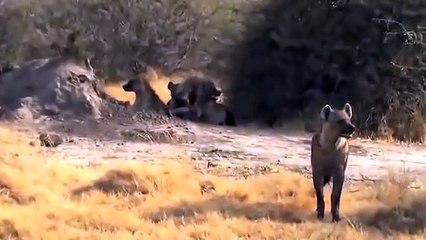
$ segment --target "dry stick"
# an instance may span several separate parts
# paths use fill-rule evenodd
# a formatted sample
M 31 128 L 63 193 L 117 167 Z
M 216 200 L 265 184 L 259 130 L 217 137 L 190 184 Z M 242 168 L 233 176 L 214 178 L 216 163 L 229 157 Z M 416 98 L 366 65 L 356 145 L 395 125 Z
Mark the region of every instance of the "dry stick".
M 410 31 L 405 28 L 403 24 L 395 20 L 391 19 L 376 18 L 372 18 L 373 21 L 381 22 L 385 22 L 386 24 L 386 28 L 389 29 L 390 24 L 393 23 L 398 25 L 402 30 L 403 31 L 396 31 L 386 32 L 387 35 L 395 35 L 402 34 L 406 36 L 407 36 L 407 38 L 406 42 L 408 45 L 411 41 L 413 45 L 414 44 L 418 44 L 424 46 L 426 46 L 426 44 L 422 42 L 423 38 L 421 34 L 422 33 L 423 33 L 423 29 L 425 29 L 425 27 L 421 26 L 417 26 L 417 29 L 422 31 L 420 31 L 419 38 L 415 31 L 411 30 Z M 410 42 L 407 41 L 408 39 Z
M 189 26 L 188 25 L 188 29 L 192 29 L 190 37 L 186 48 L 182 56 L 177 62 L 176 67 L 180 68 L 182 63 L 187 57 L 193 45 L 193 44 L 196 40 L 196 35 L 198 28 L 200 24 L 201 23 L 210 18 L 216 14 L 221 10 L 227 11 L 238 12 L 240 11 L 235 7 L 226 7 L 220 6 L 216 8 L 212 11 L 212 12 L 203 17 L 204 16 L 198 17 L 200 18 L 195 19 L 195 23 Z
M 407 36 L 407 40 L 404 42 L 407 44 L 417 44 L 422 46 L 426 46 L 426 45 L 423 41 L 423 35 L 421 35 L 425 32 L 426 27 L 422 26 L 416 26 L 419 31 L 417 34 L 415 31 L 410 31 L 401 23 L 395 20 L 391 19 L 376 18 L 372 18 L 373 21 L 380 22 L 385 22 L 387 25 L 387 29 L 389 29 L 389 25 L 392 23 L 397 25 L 403 30 L 401 31 L 396 31 L 386 32 L 386 34 L 391 35 L 395 35 L 402 34 L 406 36 Z M 402 70 L 415 70 L 426 71 L 426 64 L 421 61 L 419 61 L 420 66 L 422 67 L 403 66 L 391 61 L 390 64 Z

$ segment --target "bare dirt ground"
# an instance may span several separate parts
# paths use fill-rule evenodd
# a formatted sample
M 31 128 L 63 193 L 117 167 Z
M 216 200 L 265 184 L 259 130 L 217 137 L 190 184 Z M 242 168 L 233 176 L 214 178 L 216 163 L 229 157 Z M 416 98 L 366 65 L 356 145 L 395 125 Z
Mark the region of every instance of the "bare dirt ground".
M 407 182 L 389 181 L 374 183 L 356 183 L 345 188 L 342 198 L 342 223 L 330 224 L 330 215 L 323 221 L 317 221 L 315 214 L 315 194 L 310 180 L 300 174 L 285 170 L 275 173 L 254 176 L 247 179 L 241 178 L 218 177 L 213 174 L 204 174 L 195 170 L 188 156 L 179 157 L 181 145 L 174 148 L 154 144 L 148 149 L 145 144 L 139 144 L 139 153 L 134 148 L 130 154 L 121 153 L 114 145 L 104 146 L 107 140 L 93 145 L 93 139 L 84 141 L 74 135 L 76 146 L 65 144 L 51 150 L 30 144 L 31 137 L 22 132 L 26 128 L 21 124 L 21 132 L 4 122 L 0 128 L 0 191 L 0 239 L 187 239 L 208 240 L 251 239 L 277 240 L 282 239 L 426 239 L 424 231 L 426 211 L 424 191 L 407 188 Z M 89 153 L 97 154 L 100 161 L 119 164 L 104 164 L 86 167 L 70 164 L 63 157 L 78 157 L 84 161 L 95 157 Z M 123 157 L 120 161 L 107 154 L 114 152 Z M 85 129 L 99 130 L 94 125 L 87 127 L 90 123 L 86 123 Z M 330 198 L 324 199 L 329 213 Z M 221 172 L 218 166 L 213 168 L 217 174 Z M 325 188 L 326 194 L 330 196 L 330 188 Z M 158 155 L 173 156 L 172 160 Z M 110 132 L 105 140 L 115 135 Z M 22 221 L 22 219 L 35 219 L 35 221 Z M 95 151 L 87 148 L 100 148 Z M 137 161 L 126 161 L 133 158 Z
M 131 159 L 137 161 L 147 161 L 160 158 L 165 159 L 174 159 L 178 155 L 192 156 L 193 161 L 201 170 L 210 172 L 220 169 L 221 174 L 232 176 L 247 176 L 257 173 L 273 172 L 283 168 L 309 173 L 310 135 L 298 132 L 259 129 L 254 127 L 240 126 L 236 128 L 214 126 L 188 122 L 148 113 L 134 114 L 123 109 L 111 111 L 111 115 L 100 114 L 105 110 L 111 110 L 94 87 L 94 71 L 89 62 L 84 65 L 59 58 L 33 60 L 17 70 L 6 74 L 2 77 L 3 96 L 2 103 L 13 110 L 19 105 L 17 112 L 32 113 L 25 117 L 15 118 L 13 124 L 37 137 L 40 132 L 54 132 L 72 139 L 56 148 L 46 149 L 46 154 L 61 156 L 64 162 L 82 165 L 92 164 L 117 163 L 117 159 Z M 421 177 L 426 164 L 426 151 L 423 145 L 394 144 L 374 142 L 358 139 L 352 139 L 352 148 L 347 175 L 349 180 L 377 180 L 389 174 L 389 170 L 406 173 L 416 178 Z M 167 83 L 171 78 L 163 76 L 152 69 L 147 76 L 151 86 L 162 101 L 166 102 L 170 98 Z M 113 98 L 124 101 L 134 102 L 134 95 L 123 91 L 121 84 L 106 86 L 107 93 Z M 62 117 L 54 117 L 45 114 L 52 112 L 50 105 L 54 106 L 58 115 L 60 109 L 69 115 L 81 115 L 83 111 L 91 112 L 92 118 L 75 118 L 87 120 L 64 121 Z M 84 72 L 87 81 L 76 81 L 71 77 Z M 33 77 L 35 81 L 27 81 L 27 77 Z M 45 80 L 46 84 L 40 84 L 39 80 Z M 57 107 L 58 102 L 67 104 Z M 51 86 L 44 89 L 44 85 Z
M 93 121 L 68 123 L 52 120 L 34 125 L 19 124 L 20 129 L 34 134 L 35 139 L 39 131 L 52 131 L 69 137 L 72 141 L 61 145 L 55 148 L 45 148 L 46 154 L 60 156 L 64 162 L 82 165 L 113 164 L 124 159 L 131 159 L 135 161 L 153 161 L 157 159 L 174 159 L 180 155 L 191 156 L 193 163 L 203 171 L 213 172 L 218 168 L 222 174 L 233 176 L 247 176 L 260 173 L 275 172 L 285 168 L 305 173 L 309 176 L 310 168 L 309 164 L 310 148 L 310 134 L 283 132 L 245 127 L 234 128 L 176 121 L 154 127 L 160 130 L 168 129 L 174 139 L 173 143 L 169 141 L 160 139 L 152 140 L 144 136 L 145 125 L 130 119 L 123 120 Z M 423 145 L 380 142 L 375 142 L 363 139 L 351 139 L 351 152 L 347 174 L 349 181 L 363 180 L 377 180 L 382 179 L 392 173 L 408 175 L 419 180 L 424 180 L 423 173 L 426 168 L 426 149 Z

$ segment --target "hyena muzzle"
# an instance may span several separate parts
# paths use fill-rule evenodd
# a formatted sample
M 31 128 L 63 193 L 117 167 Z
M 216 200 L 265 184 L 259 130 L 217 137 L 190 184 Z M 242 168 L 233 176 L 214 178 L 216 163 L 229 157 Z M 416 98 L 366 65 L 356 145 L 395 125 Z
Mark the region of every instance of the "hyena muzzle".
M 311 148 L 311 163 L 314 189 L 316 194 L 317 206 L 316 210 L 318 219 L 324 219 L 324 197 L 323 190 L 325 185 L 332 179 L 333 184 L 331 198 L 331 211 L 332 219 L 335 223 L 340 220 L 340 215 L 339 210 L 341 194 L 345 177 L 345 172 L 347 164 L 349 152 L 349 147 L 348 140 L 355 131 L 355 127 L 351 121 L 352 115 L 352 106 L 347 102 L 342 109 L 334 109 L 328 104 L 322 108 L 320 114 L 322 121 L 321 131 L 312 137 Z

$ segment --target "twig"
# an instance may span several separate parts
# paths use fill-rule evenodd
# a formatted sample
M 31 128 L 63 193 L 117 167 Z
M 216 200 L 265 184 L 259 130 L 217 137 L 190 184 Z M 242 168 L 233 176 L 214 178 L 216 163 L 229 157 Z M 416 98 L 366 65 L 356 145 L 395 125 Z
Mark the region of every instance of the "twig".
M 386 27 L 388 31 L 390 27 L 390 24 L 395 24 L 399 26 L 402 30 L 403 31 L 389 31 L 385 33 L 388 35 L 397 35 L 401 34 L 407 37 L 407 38 L 404 43 L 407 44 L 418 44 L 424 46 L 426 46 L 426 45 L 423 41 L 423 36 L 422 36 L 425 27 L 421 26 L 417 26 L 418 33 L 412 30 L 408 30 L 403 24 L 395 20 L 391 19 L 376 18 L 372 18 L 373 21 L 382 22 L 386 23 Z

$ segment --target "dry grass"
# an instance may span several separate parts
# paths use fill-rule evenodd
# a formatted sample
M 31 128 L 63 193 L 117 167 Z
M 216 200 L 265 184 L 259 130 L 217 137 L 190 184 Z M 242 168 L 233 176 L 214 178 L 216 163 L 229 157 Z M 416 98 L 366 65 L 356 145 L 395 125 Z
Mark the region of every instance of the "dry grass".
M 335 224 L 329 223 L 329 214 L 326 222 L 318 222 L 313 214 L 315 205 L 314 196 L 310 181 L 295 173 L 287 172 L 239 180 L 203 175 L 194 170 L 185 160 L 170 162 L 164 161 L 156 165 L 131 163 L 120 165 L 85 168 L 56 163 L 46 165 L 43 160 L 43 153 L 39 148 L 30 146 L 28 138 L 9 127 L 2 126 L 0 130 L 0 145 L 2 149 L 0 157 L 0 209 L 0 239 L 221 239 L 225 240 L 236 239 L 380 239 L 386 233 L 398 239 L 420 239 L 425 237 L 423 224 L 426 219 L 426 207 L 421 194 L 406 191 L 403 184 L 392 183 L 370 186 L 365 185 L 352 187 L 345 190 L 342 201 L 342 211 L 350 220 Z M 327 212 L 329 202 L 327 196 Z M 413 235 L 407 235 L 409 230 Z

